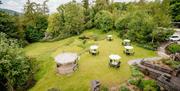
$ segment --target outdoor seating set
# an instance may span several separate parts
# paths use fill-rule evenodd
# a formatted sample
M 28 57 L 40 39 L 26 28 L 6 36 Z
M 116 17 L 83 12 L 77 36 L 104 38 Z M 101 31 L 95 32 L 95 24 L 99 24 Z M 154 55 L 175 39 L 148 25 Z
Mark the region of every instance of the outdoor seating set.
M 100 47 L 96 45 L 92 45 L 91 47 L 90 45 L 89 53 L 93 55 L 98 55 L 99 53 L 98 48 Z M 107 35 L 106 39 L 109 41 L 112 41 L 113 40 L 112 35 Z
M 121 63 L 120 61 L 121 57 L 119 55 L 113 54 L 114 55 L 110 55 L 109 58 L 109 66 L 112 67 L 119 68 Z
M 113 40 L 112 35 L 107 35 L 106 39 L 109 41 L 112 41 Z
M 122 45 L 124 46 L 125 50 L 123 52 L 127 55 L 134 55 L 135 52 L 134 51 L 132 46 L 131 45 L 130 40 L 126 39 L 124 41 L 123 39 Z
M 77 53 L 71 53 L 65 52 L 67 53 L 62 53 L 56 56 L 55 59 L 55 60 L 57 64 L 57 72 L 61 74 L 68 74 L 73 72 L 77 69 L 78 65 L 77 61 L 78 61 L 80 57 L 79 56 Z M 115 54 L 111 54 L 109 57 L 109 65 L 110 67 L 119 68 L 121 63 L 120 61 L 121 57 L 119 55 Z M 133 48 L 130 43 L 130 40 L 126 40 L 128 39 L 124 40 L 122 44 L 123 44 L 125 48 L 124 53 L 128 55 L 133 55 L 134 53 Z M 95 56 L 99 54 L 98 48 L 100 47 L 97 45 L 92 45 L 91 47 L 90 45 L 89 52 L 90 54 Z M 112 35 L 107 35 L 107 38 L 106 36 L 107 41 L 111 41 L 113 40 Z
M 111 54 L 109 57 L 109 66 L 112 67 L 119 68 L 121 63 L 120 61 L 121 57 L 119 55 L 115 54 Z M 125 54 L 130 55 L 134 55 L 133 47 L 131 46 L 130 41 L 131 40 L 125 39 L 122 44 L 123 44 L 125 49 L 124 52 Z M 95 55 L 99 54 L 98 48 L 100 48 L 96 45 L 92 45 L 91 47 L 90 45 L 89 53 L 93 55 Z M 112 35 L 107 35 L 106 39 L 108 40 L 106 41 L 112 41 L 113 40 Z
M 95 55 L 99 54 L 98 48 L 100 48 L 96 45 L 92 45 L 91 47 L 90 45 L 89 53 L 93 55 Z

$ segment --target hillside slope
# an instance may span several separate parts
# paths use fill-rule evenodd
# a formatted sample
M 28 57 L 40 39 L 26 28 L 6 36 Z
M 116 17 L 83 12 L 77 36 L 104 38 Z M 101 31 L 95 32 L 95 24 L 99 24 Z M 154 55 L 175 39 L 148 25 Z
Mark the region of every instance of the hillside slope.
M 93 79 L 99 80 L 102 84 L 102 85 L 110 87 L 113 86 L 118 86 L 125 81 L 129 79 L 130 75 L 131 75 L 130 68 L 127 62 L 130 60 L 140 58 L 151 57 L 156 55 L 157 54 L 153 51 L 148 50 L 135 46 L 134 45 L 135 51 L 135 55 L 133 56 L 126 56 L 123 52 L 124 48 L 121 44 L 122 40 L 117 37 L 117 33 L 115 32 L 114 32 L 107 33 L 112 34 L 114 39 L 112 42 L 110 42 L 106 40 L 102 40 L 96 41 L 90 40 L 84 45 L 83 46 L 82 40 L 78 39 L 79 36 L 77 36 L 58 41 L 54 42 L 35 43 L 28 46 L 24 49 L 26 53 L 26 55 L 37 58 L 37 59 L 40 69 L 35 75 L 37 80 L 38 80 L 36 84 L 33 88 L 30 89 L 30 91 L 46 91 L 51 88 L 58 88 L 62 91 L 86 91 L 90 90 L 90 81 L 95 80 Z M 75 52 L 79 53 L 89 48 L 88 47 L 93 44 L 97 44 L 100 48 L 99 47 L 100 54 L 97 56 L 93 56 L 91 55 L 87 52 L 82 54 L 80 59 L 78 63 L 79 63 L 79 67 L 77 71 L 74 73 L 68 76 L 62 75 L 57 74 L 55 70 L 56 70 L 56 65 L 54 61 L 54 57 L 58 54 L 62 52 L 62 51 Z M 122 57 L 121 62 L 121 67 L 118 69 L 110 68 L 108 65 L 108 56 L 111 54 L 118 54 Z M 106 34 L 102 33 L 98 30 L 90 30 L 85 32 L 81 35 L 96 35 L 99 39 L 103 39 L 107 34 Z
M 7 9 L 0 8 L 0 11 L 6 12 L 7 14 L 12 15 L 21 15 L 21 13 L 19 13 L 19 12 Z

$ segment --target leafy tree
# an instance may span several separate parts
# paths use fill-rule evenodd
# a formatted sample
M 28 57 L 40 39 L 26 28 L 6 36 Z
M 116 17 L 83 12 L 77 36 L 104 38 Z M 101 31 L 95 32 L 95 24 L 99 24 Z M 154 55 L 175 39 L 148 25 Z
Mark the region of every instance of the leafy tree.
M 45 36 L 49 38 L 60 39 L 65 38 L 73 35 L 77 35 L 81 33 L 84 29 L 85 20 L 84 11 L 85 9 L 79 4 L 75 2 L 69 2 L 69 3 L 59 6 L 57 10 L 58 10 L 59 13 L 55 13 L 51 15 L 50 16 L 48 20 L 48 24 L 49 23 L 46 33 L 47 31 L 47 36 Z
M 41 7 L 41 5 L 34 2 L 30 2 L 30 0 L 28 0 L 26 3 L 24 8 L 25 12 L 24 17 L 24 21 L 23 19 L 25 30 L 26 36 L 26 40 L 28 40 L 28 42 L 35 42 L 41 40 L 44 36 L 45 30 L 46 30 L 48 25 L 47 16 L 46 14 L 48 10 L 46 6 L 46 2 L 49 0 L 45 0 L 42 6 L 44 7 Z
M 81 33 L 84 28 L 84 22 L 85 24 L 84 19 L 84 8 L 80 5 L 74 2 L 70 2 L 66 4 L 59 7 L 58 10 L 61 15 L 62 15 L 64 22 L 64 28 L 66 31 L 66 32 L 68 31 L 70 35 L 79 34 Z
M 180 22 L 180 1 L 178 0 L 171 0 L 170 3 L 170 7 L 173 20 L 173 21 L 178 22 Z
M 26 25 L 26 33 L 25 31 L 26 35 L 26 40 L 29 42 L 36 42 L 43 38 L 44 38 L 45 34 L 44 36 L 45 31 L 47 28 L 48 24 L 47 20 L 47 16 L 43 15 L 36 15 L 38 16 L 34 16 L 34 21 L 31 22 Z
M 63 30 L 65 29 L 63 29 L 64 27 L 64 23 L 60 14 L 59 13 L 55 13 L 51 15 L 50 15 L 48 19 L 48 24 L 47 33 L 50 34 L 52 35 L 50 36 L 56 37 L 60 36 L 58 35 L 63 35 L 63 33 L 67 32 Z M 49 36 L 51 35 L 47 35 Z
M 147 14 L 140 11 L 139 12 L 135 12 L 134 14 L 135 15 L 131 17 L 131 19 L 128 24 L 128 29 L 129 29 L 131 30 L 127 32 L 127 34 L 131 40 L 133 40 L 141 43 L 144 42 L 151 42 L 152 38 L 151 33 L 155 30 L 156 26 L 156 24 L 154 22 L 152 17 Z
M 109 8 L 110 1 L 108 0 L 96 0 L 95 3 L 95 4 L 94 8 L 96 13 L 99 11 L 104 10 L 108 10 Z
M 42 8 L 43 6 L 42 10 L 43 14 L 47 14 L 49 11 L 47 3 L 49 0 L 45 0 L 43 3 Z
M 86 23 L 91 20 L 90 15 L 91 11 L 92 13 L 92 8 L 89 7 L 89 0 L 83 0 L 82 2 L 83 4 L 84 9 L 85 7 L 84 14 L 84 19 L 85 23 Z
M 9 14 L 4 12 L 0 12 L 0 32 L 2 32 L 6 34 L 7 34 L 7 36 L 11 38 L 18 39 L 18 43 L 22 46 L 25 46 L 27 43 L 25 39 L 25 33 L 22 21 L 22 16 L 16 15 L 18 16 L 10 15 Z
M 161 42 L 165 41 L 172 33 L 173 31 L 169 29 L 161 28 L 157 28 L 160 27 L 167 27 L 167 28 L 171 26 L 171 19 L 169 13 L 168 7 L 169 3 L 168 1 L 161 3 L 157 1 L 148 3 L 140 4 L 144 2 L 143 1 L 139 4 L 129 4 L 125 12 L 127 14 L 124 14 L 120 15 L 119 19 L 116 19 L 115 26 L 117 31 L 118 30 L 120 32 L 120 36 L 124 38 L 128 38 L 141 44 L 147 43 L 146 44 L 146 45 L 150 45 L 153 47 L 157 47 L 160 41 Z M 168 8 L 166 9 L 162 9 L 161 7 L 165 8 L 166 7 Z
M 120 31 L 121 36 L 127 37 L 133 41 L 136 41 L 140 43 L 145 42 L 151 42 L 152 38 L 151 33 L 155 30 L 156 26 L 156 25 L 153 20 L 153 18 L 146 13 L 141 11 L 135 11 L 137 12 L 132 12 L 123 17 L 118 19 L 115 24 L 117 30 Z M 126 33 L 125 35 L 123 34 Z
M 111 6 L 114 7 L 112 8 L 118 10 L 123 11 L 127 10 L 127 5 L 129 4 L 118 2 L 114 2 L 114 4 L 113 2 Z
M 15 38 L 19 37 L 18 34 L 18 28 L 16 24 L 15 25 L 15 21 L 13 17 L 14 16 L 11 16 L 3 12 L 0 12 L 0 32 L 6 33 L 9 37 L 11 37 Z
M 56 13 L 50 16 L 49 19 L 49 24 L 48 29 L 47 31 L 52 34 L 52 35 L 55 39 L 57 37 L 59 39 L 60 39 L 74 35 L 80 34 L 84 29 L 84 22 L 85 24 L 84 17 L 85 17 L 84 14 L 84 9 L 81 5 L 76 3 L 77 2 L 69 2 L 69 3 L 59 6 L 58 9 L 59 13 Z M 55 20 L 52 20 L 53 19 Z
M 106 32 L 107 32 L 113 28 L 113 23 L 112 14 L 110 12 L 102 10 L 103 11 L 98 12 L 95 17 L 95 23 L 97 28 L 101 29 Z
M 121 16 L 123 17 L 119 17 L 115 22 L 115 25 L 116 29 L 120 34 L 120 36 L 124 36 L 122 35 L 125 34 L 127 32 L 128 26 L 127 27 L 129 20 L 130 22 L 130 16 Z
M 142 10 L 142 11 L 147 13 L 154 18 L 154 22 L 156 22 L 158 27 L 170 27 L 171 25 L 171 18 L 170 11 L 169 7 L 170 8 L 169 4 L 169 0 L 165 0 L 161 1 L 162 0 L 156 0 L 152 2 L 146 2 L 143 0 L 142 1 L 137 4 L 138 5 L 134 4 L 130 5 L 133 7 L 131 9 L 133 10 L 129 12 L 132 12 L 138 10 Z
M 165 29 L 167 28 L 157 28 L 151 33 L 153 34 L 151 34 L 153 38 L 152 41 L 153 42 L 163 42 L 167 40 L 165 39 L 167 39 L 175 32 L 171 29 L 167 29 L 169 28 Z
M 144 0 L 139 0 L 138 4 L 142 5 L 146 3 L 146 1 Z
M 82 0 L 83 6 L 86 10 L 87 9 L 89 8 L 89 0 Z
M 153 10 L 153 13 L 152 14 L 155 21 L 159 27 L 170 27 L 171 25 L 171 18 L 170 11 L 169 7 L 170 9 L 170 4 L 169 0 L 164 0 L 161 2 L 162 1 L 157 1 L 149 4 L 151 9 L 152 12 Z
M 6 34 L 5 34 L 1 32 L 0 35 L 0 42 L 1 40 L 0 49 L 0 80 L 3 85 L 9 90 L 7 91 L 14 91 L 14 90 L 19 88 L 23 88 L 27 82 L 31 78 L 33 74 L 33 70 L 32 67 L 33 65 L 31 60 L 24 55 L 21 48 L 19 48 L 19 45 L 18 45 L 16 40 L 8 39 L 6 38 Z

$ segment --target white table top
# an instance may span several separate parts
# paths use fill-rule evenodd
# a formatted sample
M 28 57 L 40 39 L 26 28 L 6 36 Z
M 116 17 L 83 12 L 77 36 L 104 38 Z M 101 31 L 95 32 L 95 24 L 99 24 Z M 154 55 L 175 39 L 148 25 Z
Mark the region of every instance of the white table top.
M 130 42 L 130 40 L 126 39 L 124 39 L 124 42 Z
M 55 57 L 55 62 L 61 64 L 66 64 L 75 62 L 78 58 L 78 54 L 76 53 L 62 53 L 60 54 Z
M 113 54 L 109 56 L 110 59 L 115 60 L 120 60 L 121 58 L 119 55 Z
M 112 35 L 107 35 L 107 37 L 112 37 Z
M 90 46 L 90 49 L 95 50 L 93 49 L 98 49 L 99 47 L 97 45 L 94 45 Z
M 125 49 L 129 49 L 130 50 L 134 48 L 131 46 L 125 46 L 124 45 Z

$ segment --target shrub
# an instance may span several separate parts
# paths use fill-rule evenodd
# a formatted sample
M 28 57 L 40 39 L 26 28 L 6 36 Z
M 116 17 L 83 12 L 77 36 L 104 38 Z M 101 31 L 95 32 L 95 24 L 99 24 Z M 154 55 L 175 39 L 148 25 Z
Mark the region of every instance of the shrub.
M 180 45 L 174 43 L 174 44 L 169 45 L 166 49 L 167 49 L 167 51 L 171 53 L 175 53 L 179 52 L 180 54 Z
M 28 26 L 26 33 L 26 40 L 31 43 L 33 42 L 37 42 L 38 41 L 44 37 L 44 34 L 45 30 L 39 30 L 35 28 L 32 26 Z
M 139 83 L 140 79 L 129 79 L 128 82 L 132 85 L 136 85 L 136 87 Z
M 121 86 L 119 90 L 120 91 L 130 91 L 130 89 L 125 86 Z
M 160 91 L 155 88 L 149 85 L 148 85 L 144 87 L 143 91 Z
M 153 50 L 153 51 L 157 50 L 159 43 L 158 44 L 148 43 L 143 43 L 141 44 L 136 44 L 140 47 L 142 47 L 149 50 Z
M 131 68 L 132 76 L 135 77 L 143 78 L 144 76 L 144 74 L 140 71 L 139 71 L 137 67 L 133 66 Z
M 100 11 L 96 14 L 95 19 L 95 23 L 97 28 L 101 29 L 105 32 L 106 32 L 110 31 L 113 27 L 113 23 L 112 14 L 110 12 L 103 10 L 101 11 Z
M 144 77 L 144 74 L 139 71 L 137 67 L 133 66 L 131 68 L 133 78 L 134 76 L 135 78 L 130 79 L 127 81 L 131 84 L 136 86 L 144 91 L 146 90 L 147 91 L 157 91 L 159 89 L 155 81 L 153 80 L 145 80 L 141 79 Z M 147 88 L 150 87 L 152 88 Z
M 17 41 L 12 39 L 7 39 L 5 34 L 4 33 L 0 33 L 0 38 L 1 42 L 0 47 L 1 51 L 0 49 L 0 81 L 2 81 L 2 84 L 8 84 L 6 85 L 5 85 L 8 90 L 8 91 L 12 91 L 18 89 L 25 89 L 26 85 L 28 86 L 30 84 L 26 84 L 32 81 L 30 80 L 33 80 L 34 66 L 34 65 L 31 58 L 26 57 L 22 50 L 17 43 Z
M 137 86 L 144 91 L 159 91 L 159 88 L 157 84 L 154 80 L 141 80 L 139 84 Z M 150 88 L 149 89 L 149 87 L 150 87 Z
M 178 68 L 180 66 L 180 62 L 171 60 L 163 60 L 163 63 L 170 66 L 172 68 Z

